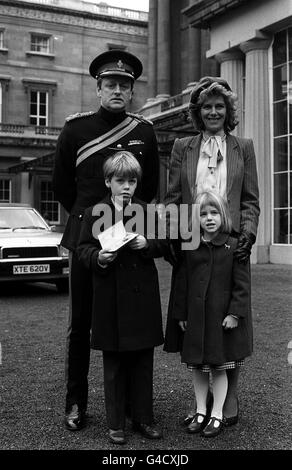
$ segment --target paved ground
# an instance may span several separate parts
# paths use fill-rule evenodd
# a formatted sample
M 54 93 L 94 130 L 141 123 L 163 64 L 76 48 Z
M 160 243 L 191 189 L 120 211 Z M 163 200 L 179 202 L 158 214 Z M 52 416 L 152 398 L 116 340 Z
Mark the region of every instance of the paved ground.
M 257 265 L 252 268 L 254 334 L 254 355 L 247 360 L 241 376 L 240 389 L 240 423 L 224 431 L 219 437 L 210 440 L 186 434 L 180 423 L 192 400 L 192 392 L 189 373 L 181 365 L 179 355 L 164 353 L 161 347 L 156 349 L 155 362 L 155 414 L 164 431 L 164 439 L 156 442 L 142 439 L 132 432 L 129 424 L 127 428 L 128 443 L 123 450 L 159 450 L 163 451 L 192 450 L 292 450 L 291 420 L 292 416 L 292 365 L 287 364 L 288 343 L 292 338 L 291 291 L 292 267 L 280 265 Z M 11 286 L 3 289 L 0 298 L 0 340 L 2 347 L 2 357 L 0 391 L 0 450 L 36 449 L 57 450 L 67 449 L 106 450 L 115 449 L 108 443 L 104 409 L 102 374 L 100 353 L 94 351 L 92 355 L 89 388 L 88 427 L 78 433 L 70 433 L 62 427 L 64 391 L 63 369 L 64 342 L 68 311 L 67 296 L 56 294 L 54 287 L 31 286 Z M 169 265 L 163 261 L 158 261 L 164 315 L 167 307 L 170 277 Z

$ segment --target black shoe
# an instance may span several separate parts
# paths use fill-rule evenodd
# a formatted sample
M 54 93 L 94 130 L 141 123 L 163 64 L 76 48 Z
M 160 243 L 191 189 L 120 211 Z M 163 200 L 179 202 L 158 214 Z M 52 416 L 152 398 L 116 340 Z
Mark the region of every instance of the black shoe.
M 138 432 L 148 439 L 159 439 L 162 437 L 162 433 L 160 429 L 158 428 L 153 424 L 149 425 L 144 423 L 135 422 L 134 420 L 133 425 L 133 430 Z
M 227 417 L 223 416 L 223 421 L 225 426 L 228 427 L 237 424 L 239 419 L 239 402 L 237 398 L 237 414 L 233 416 L 229 417 Z
M 204 437 L 214 437 L 221 433 L 224 427 L 223 420 L 219 419 L 215 417 L 211 417 L 208 423 L 202 431 L 201 434 Z
M 225 416 L 223 419 L 224 425 L 227 427 L 237 424 L 239 419 L 239 415 L 237 413 L 237 415 L 230 417 L 226 418 Z
M 122 429 L 116 430 L 109 429 L 109 439 L 112 443 L 120 445 L 122 445 L 126 443 L 125 435 L 123 430 Z
M 68 430 L 73 431 L 77 431 L 81 429 L 84 426 L 85 422 L 85 410 L 79 407 L 77 403 L 71 406 L 71 408 L 66 412 L 65 419 L 65 425 Z
M 201 431 L 206 425 L 206 421 L 208 418 L 204 415 L 200 413 L 196 413 L 193 418 L 189 425 L 187 427 L 187 432 L 191 434 L 197 433 Z M 203 417 L 203 418 L 202 422 L 199 422 L 198 419 L 199 416 Z
M 187 426 L 191 423 L 194 418 L 196 413 L 194 411 L 193 413 L 189 413 L 182 421 L 181 423 L 183 426 Z

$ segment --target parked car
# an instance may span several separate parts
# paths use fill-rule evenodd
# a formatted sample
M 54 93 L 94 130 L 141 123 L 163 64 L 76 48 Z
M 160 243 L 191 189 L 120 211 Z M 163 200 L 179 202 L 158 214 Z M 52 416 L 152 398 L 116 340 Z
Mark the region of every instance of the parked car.
M 0 203 L 0 282 L 5 281 L 28 281 L 47 282 L 55 284 L 59 292 L 68 292 L 69 280 L 69 267 L 68 250 L 61 246 L 62 233 L 54 231 L 55 227 L 50 227 L 45 220 L 36 209 L 26 204 Z

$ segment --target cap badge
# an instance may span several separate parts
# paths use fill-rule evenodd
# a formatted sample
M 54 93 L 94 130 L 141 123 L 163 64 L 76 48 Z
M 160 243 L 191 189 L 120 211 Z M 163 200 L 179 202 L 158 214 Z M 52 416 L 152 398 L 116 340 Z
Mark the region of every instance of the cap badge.
M 118 68 L 123 68 L 123 64 L 124 65 L 122 61 L 120 59 L 117 63 Z

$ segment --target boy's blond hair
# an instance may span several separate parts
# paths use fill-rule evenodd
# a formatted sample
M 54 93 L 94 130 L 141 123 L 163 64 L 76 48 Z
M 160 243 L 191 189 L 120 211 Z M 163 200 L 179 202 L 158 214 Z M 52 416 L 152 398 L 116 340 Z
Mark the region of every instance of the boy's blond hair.
M 138 161 L 135 157 L 131 152 L 122 150 L 117 152 L 108 158 L 107 159 L 104 164 L 103 167 L 104 178 L 110 180 L 114 176 L 133 178 L 137 178 L 137 180 L 141 180 L 142 172 L 141 166 Z

